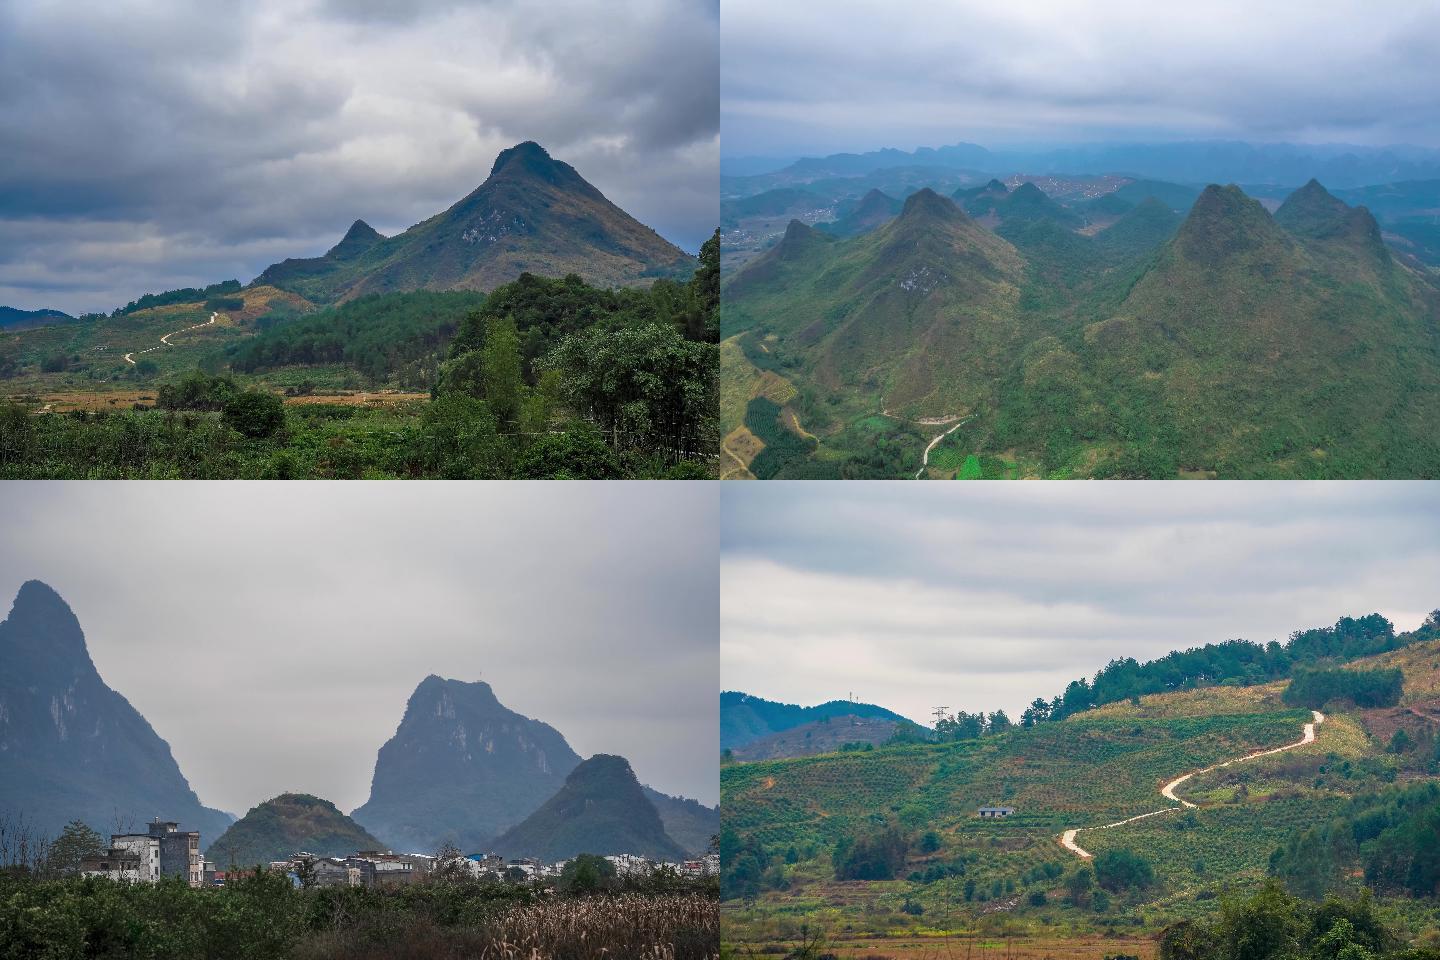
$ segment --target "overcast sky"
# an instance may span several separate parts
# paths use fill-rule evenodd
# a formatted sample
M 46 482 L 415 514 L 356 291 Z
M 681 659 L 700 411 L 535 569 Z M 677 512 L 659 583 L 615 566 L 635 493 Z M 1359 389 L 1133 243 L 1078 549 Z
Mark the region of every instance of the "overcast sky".
M 896 3 L 891 0 L 725 0 L 722 28 L 722 131 L 725 156 L 783 156 L 976 142 L 989 146 L 1005 144 L 1226 138 L 1243 140 L 1440 146 L 1440 113 L 1435 108 L 1435 51 L 1440 48 L 1440 6 L 1429 0 L 1395 0 L 1380 7 L 1363 0 L 1214 0 L 1188 4 L 1133 0 L 988 2 L 977 0 Z
M 583 758 L 599 752 L 625 755 L 643 783 L 712 804 L 717 801 L 717 486 L 701 483 L 306 484 L 10 482 L 0 497 L 0 603 L 6 613 L 21 583 L 34 577 L 54 586 L 76 612 L 101 678 L 128 698 L 166 741 L 203 803 L 239 814 L 287 789 L 323 796 L 347 812 L 366 800 L 377 751 L 399 725 L 407 698 L 427 674 L 489 683 L 506 707 L 555 726 Z
M 146 292 L 237 278 L 246 283 L 273 261 L 324 253 L 358 217 L 389 236 L 444 209 L 484 181 L 499 150 L 532 138 L 634 216 L 693 253 L 718 218 L 718 0 L 274 0 L 121 0 L 100 4 L 5 0 L 0 8 L 0 305 L 106 311 Z
M 1329 483 L 1037 483 L 1015 484 L 813 483 L 723 484 L 721 511 L 721 687 L 804 706 L 854 695 L 928 724 L 934 707 L 1007 712 L 1014 718 L 1036 696 L 1052 697 L 1117 656 L 1148 660 L 1177 649 L 1237 638 L 1282 641 L 1295 629 L 1331 625 L 1342 616 L 1381 612 L 1400 630 L 1414 629 L 1440 602 L 1440 490 L 1433 482 L 1342 482 Z

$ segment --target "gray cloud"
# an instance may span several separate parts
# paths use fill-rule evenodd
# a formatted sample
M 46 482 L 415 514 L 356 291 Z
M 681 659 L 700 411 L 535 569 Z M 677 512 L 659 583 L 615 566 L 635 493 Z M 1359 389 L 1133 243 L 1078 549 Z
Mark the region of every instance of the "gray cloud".
M 101 676 L 135 705 L 167 741 L 203 802 L 238 812 L 287 789 L 312 792 L 351 810 L 366 798 L 377 749 L 395 731 L 412 688 L 427 674 L 490 682 L 503 704 L 556 726 L 582 756 L 606 751 L 627 756 L 643 782 L 713 804 L 717 798 L 717 488 L 707 484 L 190 484 L 13 483 L 0 501 L 6 547 L 0 554 L 0 602 L 6 606 L 24 579 L 39 578 L 56 588 L 77 613 Z
M 1200 485 L 1161 483 L 920 485 L 899 483 L 723 485 L 721 514 L 722 686 L 777 699 L 810 704 L 855 693 L 924 721 L 933 705 L 1012 712 L 1123 655 L 1145 660 L 1178 649 L 1229 639 L 1282 640 L 1294 629 L 1332 624 L 1338 617 L 1379 611 L 1403 629 L 1413 629 L 1440 600 L 1440 495 L 1430 483 L 1236 483 Z
M 122 2 L 95 9 L 20 0 L 0 7 L 0 217 L 0 304 L 106 310 L 143 292 L 234 277 L 247 281 L 276 258 L 323 253 L 358 216 L 390 234 L 442 210 L 481 183 L 500 149 L 531 138 L 574 166 L 616 203 L 688 250 L 697 249 L 718 218 L 718 15 L 711 4 L 637 0 L 601 5 L 569 0 L 541 4 L 478 0 L 405 4 L 360 0 L 317 3 Z M 78 237 L 123 234 L 134 248 L 164 247 L 164 256 L 115 261 L 88 256 L 79 241 L 27 242 L 35 232 L 61 233 L 58 223 Z
M 1387 4 L 1384 17 L 1359 0 L 1318 4 L 1289 0 L 1257 7 L 1241 0 L 1186 5 L 1117 0 L 1079 5 L 1052 0 L 996 5 L 970 0 L 902 6 L 875 0 L 775 4 L 761 0 L 727 0 L 722 28 L 722 124 L 726 156 L 775 155 L 941 144 L 964 140 L 989 144 L 1204 138 L 1440 146 L 1440 120 L 1431 101 L 1436 78 L 1433 52 L 1440 44 L 1440 7 L 1418 0 Z

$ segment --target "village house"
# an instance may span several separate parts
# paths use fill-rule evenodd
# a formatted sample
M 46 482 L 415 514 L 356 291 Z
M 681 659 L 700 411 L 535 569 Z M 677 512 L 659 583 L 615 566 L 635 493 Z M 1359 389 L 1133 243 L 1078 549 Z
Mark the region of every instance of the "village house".
M 204 864 L 199 851 L 199 833 L 195 831 L 181 831 L 177 823 L 157 820 L 148 824 L 147 833 L 112 834 L 109 850 L 101 854 L 84 858 L 79 869 L 84 876 L 103 876 L 131 882 L 155 883 L 162 877 L 172 876 L 184 878 L 190 887 L 201 887 L 205 882 Z
M 977 815 L 981 818 L 1003 818 L 1011 816 L 1016 812 L 1015 808 L 1007 806 L 983 806 L 977 811 Z

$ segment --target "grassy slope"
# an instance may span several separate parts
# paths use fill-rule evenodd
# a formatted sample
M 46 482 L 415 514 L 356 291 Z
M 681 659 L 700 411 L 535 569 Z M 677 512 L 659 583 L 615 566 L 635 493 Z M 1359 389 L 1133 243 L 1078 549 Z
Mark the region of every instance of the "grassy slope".
M 194 368 L 199 360 L 219 348 L 255 335 L 255 320 L 282 304 L 297 310 L 308 310 L 311 304 L 296 295 L 270 286 L 256 286 L 236 294 L 246 302 L 243 311 L 221 311 L 215 324 L 171 337 L 171 347 L 160 346 L 160 337 L 211 319 L 202 302 L 167 305 L 94 321 L 33 329 L 0 335 L 0 344 L 16 350 L 23 366 L 20 377 L 0 382 L 0 388 L 7 394 L 77 389 L 101 391 L 152 384 Z M 70 369 L 61 373 L 42 373 L 37 367 L 42 359 L 59 351 L 75 359 Z M 147 377 L 122 359 L 127 352 L 134 352 L 136 361 L 150 360 L 159 371 Z M 139 351 L 158 346 L 156 350 L 141 355 Z
M 1297 827 L 1328 819 L 1350 796 L 1383 787 L 1394 775 L 1396 759 L 1384 753 L 1382 711 L 1342 710 L 1330 713 L 1313 746 L 1197 776 L 1178 791 L 1199 808 L 1108 830 L 1081 831 L 1082 846 L 1096 854 L 1121 846 L 1140 851 L 1153 862 L 1160 883 L 1145 893 L 1117 899 L 1107 918 L 1062 903 L 1058 880 L 1038 878 L 1031 872 L 1049 862 L 1070 870 L 1079 862 L 1056 843 L 1063 828 L 1095 826 L 1165 807 L 1158 788 L 1177 774 L 1249 751 L 1294 742 L 1307 715 L 1281 704 L 1282 683 L 1250 687 L 1214 687 L 1108 705 L 1057 723 L 967 743 L 884 748 L 869 752 L 728 765 L 722 769 L 722 823 L 742 840 L 753 837 L 774 852 L 797 851 L 787 890 L 766 892 L 755 905 L 726 904 L 735 938 L 773 936 L 782 918 L 802 916 L 836 929 L 895 931 L 945 924 L 961 930 L 998 907 L 1017 924 L 1054 925 L 1138 922 L 1148 927 L 1213 909 L 1216 889 L 1255 884 L 1265 875 L 1269 856 Z M 912 847 L 906 870 L 922 873 L 933 865 L 965 861 L 965 875 L 929 882 L 836 883 L 828 856 L 837 839 L 889 819 L 915 835 L 933 829 L 942 838 L 939 850 L 925 855 Z M 1440 696 L 1440 642 L 1429 642 L 1354 663 L 1353 667 L 1398 666 L 1406 672 L 1405 706 Z M 986 893 L 998 881 L 1016 891 L 990 903 L 965 903 L 962 891 L 966 879 Z M 1020 811 L 1005 822 L 979 821 L 972 810 L 987 802 L 1005 802 Z M 924 920 L 908 917 L 897 910 L 907 897 L 927 908 Z M 1025 897 L 1046 890 L 1051 903 L 1035 908 Z

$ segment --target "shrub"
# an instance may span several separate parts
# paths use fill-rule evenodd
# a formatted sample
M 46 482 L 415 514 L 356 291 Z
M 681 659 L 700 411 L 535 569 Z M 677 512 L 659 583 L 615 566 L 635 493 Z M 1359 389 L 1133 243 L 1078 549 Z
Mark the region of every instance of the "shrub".
M 247 391 L 233 395 L 224 403 L 223 418 L 226 424 L 245 436 L 254 439 L 266 438 L 276 433 L 284 424 L 284 404 L 280 397 L 266 392 L 256 391 Z

